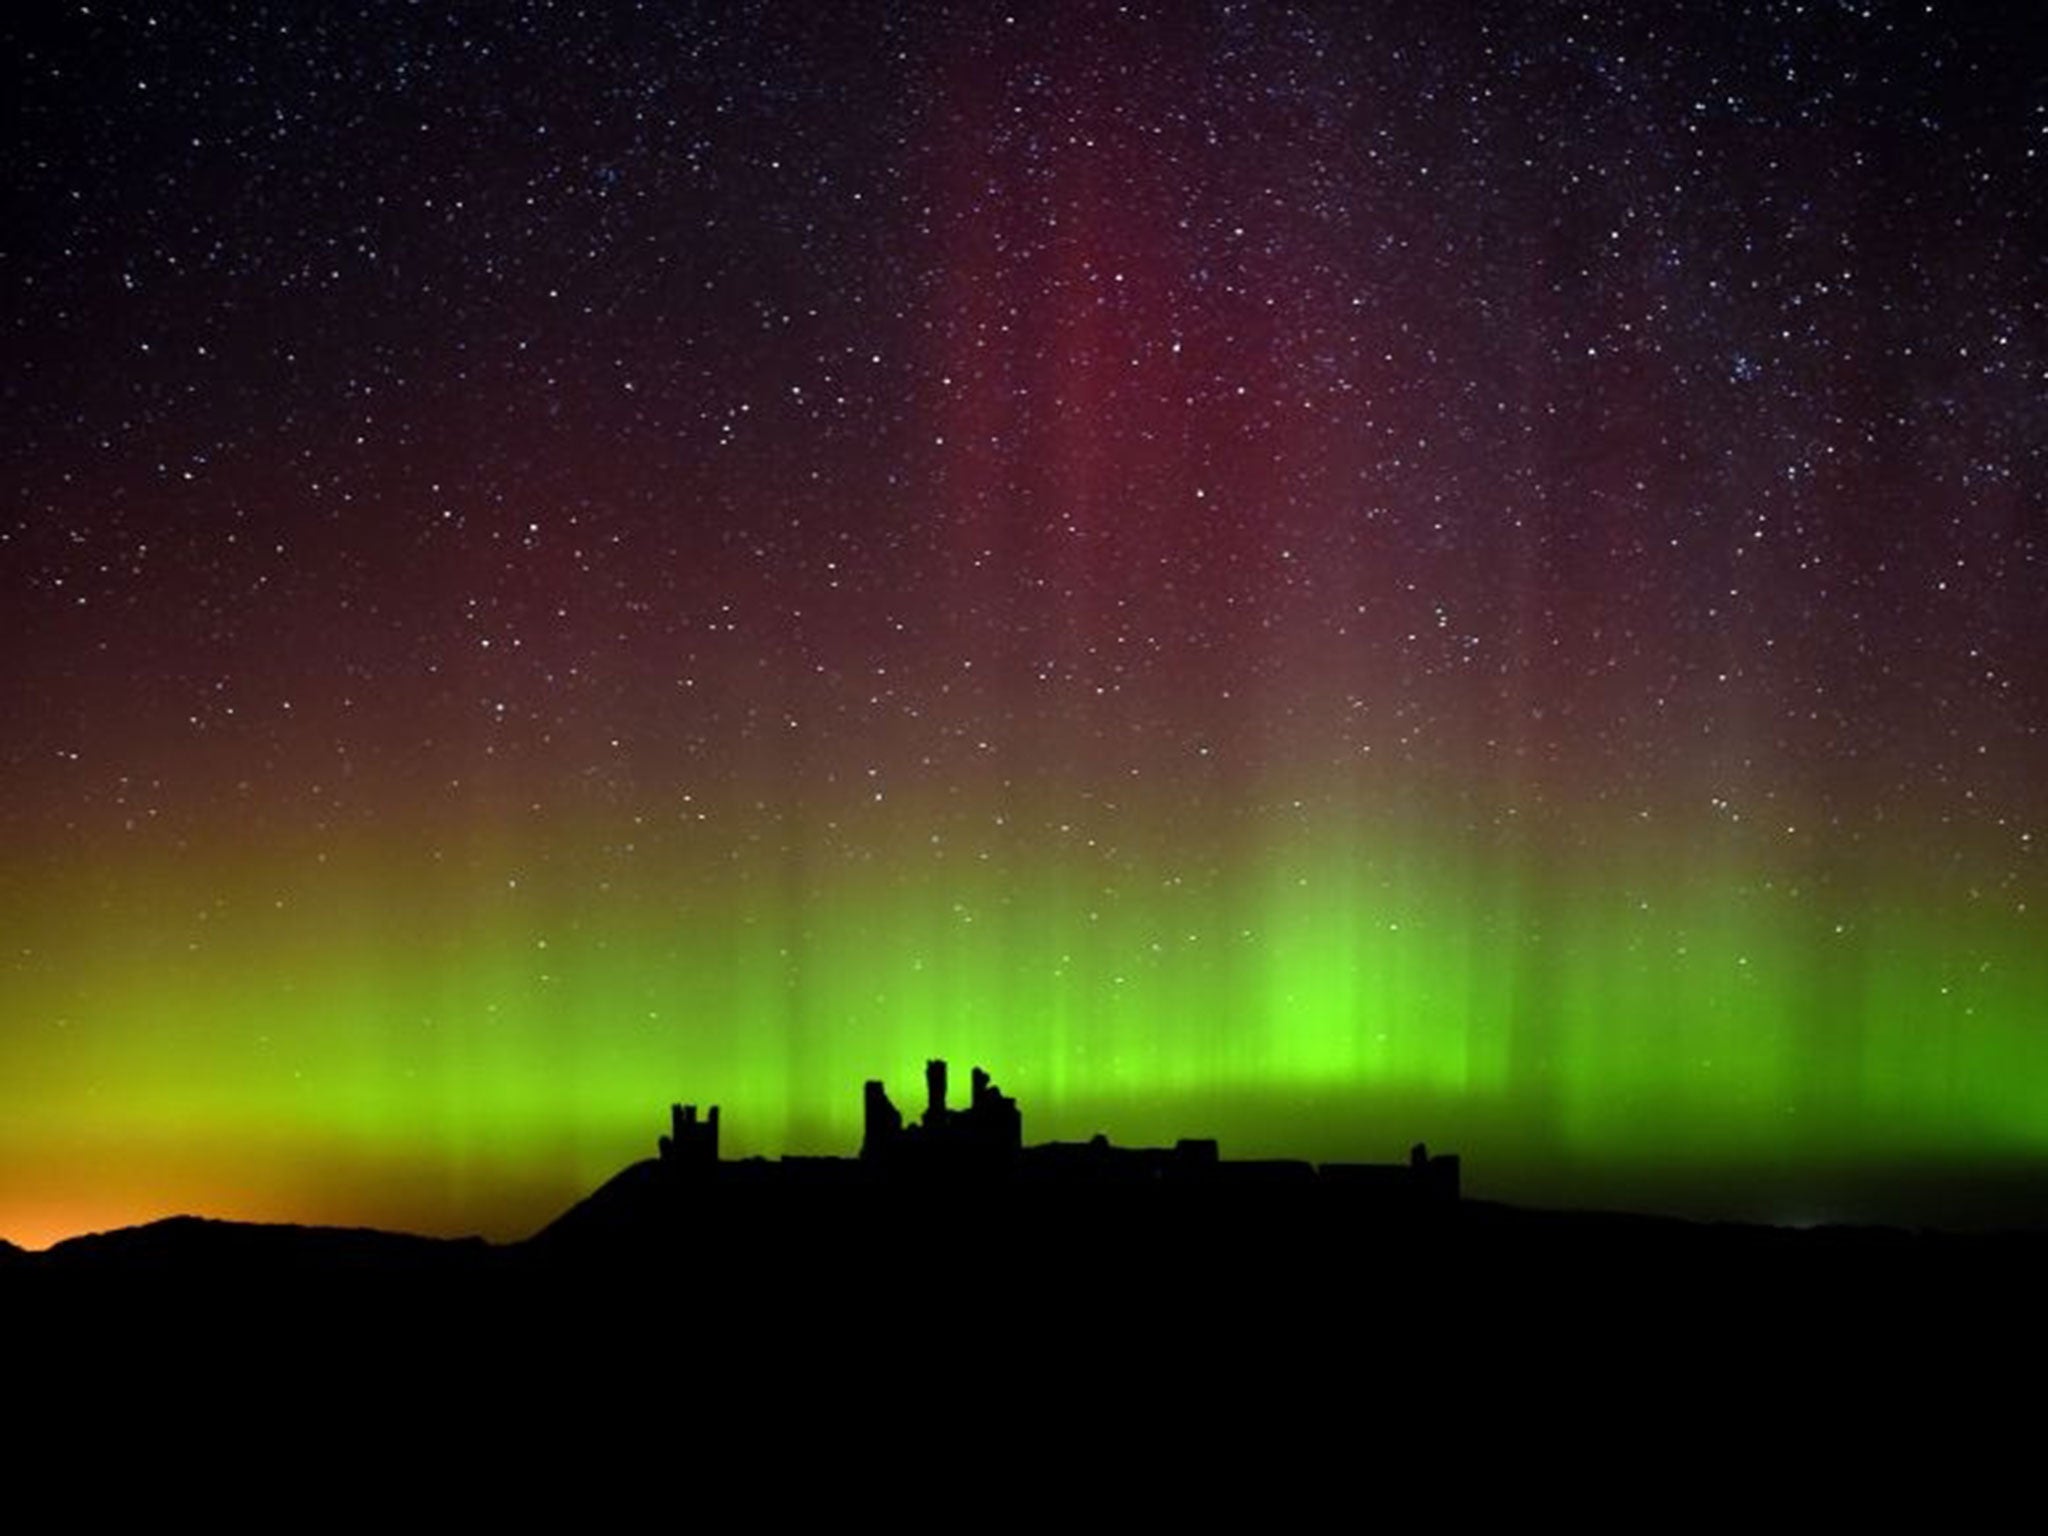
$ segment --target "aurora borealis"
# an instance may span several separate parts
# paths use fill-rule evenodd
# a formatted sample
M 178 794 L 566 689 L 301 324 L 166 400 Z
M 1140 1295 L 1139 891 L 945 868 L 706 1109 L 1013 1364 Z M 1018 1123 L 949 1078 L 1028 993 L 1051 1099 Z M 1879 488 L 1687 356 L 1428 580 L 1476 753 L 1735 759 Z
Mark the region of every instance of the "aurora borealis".
M 520 1235 L 651 1144 L 671 1098 L 723 1103 L 729 1152 L 849 1150 L 867 1076 L 908 1087 L 928 1054 L 986 1064 L 1023 1105 L 1027 1137 L 1219 1135 L 1229 1155 L 1391 1158 L 1418 1136 L 1463 1152 L 1473 1193 L 1785 1217 L 1841 1215 L 1788 1168 L 1880 1215 L 1898 1169 L 1953 1193 L 1985 1178 L 2048 1189 L 2048 666 L 2046 57 L 2029 12 L 1974 5 L 27 5 L 2 21 L 12 65 L 0 607 L 0 1234 L 25 1244 L 176 1211 Z

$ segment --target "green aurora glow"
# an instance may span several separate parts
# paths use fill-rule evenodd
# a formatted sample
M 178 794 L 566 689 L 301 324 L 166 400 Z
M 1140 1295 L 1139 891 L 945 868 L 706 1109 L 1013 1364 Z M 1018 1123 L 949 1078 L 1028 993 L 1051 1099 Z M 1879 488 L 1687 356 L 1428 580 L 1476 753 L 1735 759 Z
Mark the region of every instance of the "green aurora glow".
M 1792 1159 L 2035 1158 L 2048 1151 L 2048 1055 L 2038 1017 L 2048 959 L 2024 910 L 1927 888 L 1830 901 L 1825 890 L 1688 859 L 1649 836 L 1567 862 L 1381 829 L 1303 825 L 1297 837 L 1234 866 L 1047 846 L 1006 871 L 978 859 L 789 860 L 778 878 L 717 881 L 685 861 L 621 885 L 575 855 L 589 839 L 474 856 L 436 880 L 437 851 L 330 858 L 312 878 L 269 863 L 40 885 L 8 915 L 22 943 L 12 979 L 21 1028 L 0 1042 L 0 1152 L 43 1173 L 42 1209 L 84 1204 L 135 1148 L 177 1148 L 160 1181 L 129 1170 L 132 1216 L 200 1201 L 211 1210 L 414 1223 L 514 1236 L 648 1147 L 669 1097 L 722 1102 L 731 1154 L 848 1151 L 858 1140 L 859 1082 L 877 1074 L 908 1088 L 928 1053 L 990 1064 L 1023 1101 L 1032 1138 L 1223 1136 L 1229 1154 L 1386 1159 L 1418 1135 L 1468 1152 L 1475 1189 L 1537 1190 L 1560 1163 L 1759 1165 Z M 65 1146 L 68 1173 L 37 1149 Z

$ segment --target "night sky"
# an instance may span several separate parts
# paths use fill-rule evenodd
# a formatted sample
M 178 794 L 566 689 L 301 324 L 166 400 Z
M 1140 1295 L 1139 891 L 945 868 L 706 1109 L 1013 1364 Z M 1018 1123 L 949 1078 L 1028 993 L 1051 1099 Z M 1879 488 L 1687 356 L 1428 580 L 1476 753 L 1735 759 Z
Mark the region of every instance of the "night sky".
M 520 1235 L 653 1143 L 672 1098 L 724 1104 L 728 1153 L 852 1150 L 867 1076 L 911 1102 L 927 1055 L 985 1064 L 1024 1107 L 1027 1138 L 1221 1136 L 1226 1155 L 1398 1158 L 1415 1138 L 1464 1152 L 1473 1193 L 1799 1219 L 1922 1214 L 1898 1189 L 2048 1178 L 2048 47 L 2032 6 L 1712 3 L 1620 5 L 21 5 L 8 10 L 0 617 L 0 1234 L 28 1243 L 179 1211 Z

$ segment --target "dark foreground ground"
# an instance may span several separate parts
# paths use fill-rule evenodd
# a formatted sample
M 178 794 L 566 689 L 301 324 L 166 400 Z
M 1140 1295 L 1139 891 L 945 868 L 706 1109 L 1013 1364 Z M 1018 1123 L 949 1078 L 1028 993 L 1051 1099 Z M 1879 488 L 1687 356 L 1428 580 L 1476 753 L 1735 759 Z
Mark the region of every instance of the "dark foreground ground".
M 772 1187 L 674 1178 L 650 1162 L 628 1170 L 538 1237 L 516 1245 L 181 1219 L 66 1242 L 40 1255 L 0 1250 L 0 1296 L 16 1378 L 122 1380 L 135 1373 L 187 1403 L 272 1401 L 293 1412 L 484 1411 L 656 1399 L 681 1416 L 787 1427 L 829 1410 L 845 1434 L 882 1433 L 908 1415 L 961 1432 L 1089 1422 L 1091 1433 L 1152 1443 L 1224 1421 L 1330 1423 L 1360 1408 L 1394 1416 L 1450 1413 L 1467 1428 L 1496 1412 L 1568 1415 L 1673 1390 L 1743 1415 L 1788 1411 L 1802 1396 L 1930 1399 L 2033 1372 L 2048 1316 L 2048 1234 L 1951 1235 L 1878 1228 L 1783 1229 L 1528 1211 L 1476 1201 L 1438 1206 L 1345 1200 L 1326 1190 L 1021 1190 L 946 1183 L 905 1189 Z
M 1504 1522 L 1679 1529 L 1714 1522 L 1940 1520 L 1945 1530 L 1993 1516 L 2035 1477 L 2048 1244 L 2036 1236 L 1947 1237 L 1884 1229 L 1788 1230 L 1531 1212 L 1486 1203 L 1368 1213 L 1297 1196 L 1169 1201 L 1116 1190 L 1078 1201 L 940 1188 L 852 1199 L 792 1191 L 675 1190 L 642 1164 L 543 1237 L 514 1246 L 180 1219 L 0 1261 L 13 1463 L 23 1486 L 56 1481 L 81 1513 L 105 1494 L 140 1488 L 154 1509 L 211 1508 L 260 1488 L 265 1523 L 322 1524 L 346 1508 L 381 1524 L 508 1519 L 574 1529 L 751 1525 L 774 1531 L 909 1523 L 971 1529 L 1468 1528 Z

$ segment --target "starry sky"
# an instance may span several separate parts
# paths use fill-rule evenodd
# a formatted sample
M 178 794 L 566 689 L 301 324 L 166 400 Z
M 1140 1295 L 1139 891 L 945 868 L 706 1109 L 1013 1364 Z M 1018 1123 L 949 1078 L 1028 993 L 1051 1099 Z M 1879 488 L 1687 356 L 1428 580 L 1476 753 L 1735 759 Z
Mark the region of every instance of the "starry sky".
M 95 3 L 10 8 L 0 539 L 0 1233 L 27 1243 L 178 1211 L 520 1235 L 651 1144 L 672 1098 L 723 1103 L 729 1153 L 851 1150 L 865 1077 L 912 1091 L 928 1054 L 985 1064 L 1024 1107 L 1027 1137 L 1220 1135 L 1226 1154 L 1391 1159 L 1419 1136 L 1462 1151 L 1477 1194 L 1795 1219 L 1968 1217 L 1973 1190 L 2048 1187 L 2048 511 L 2045 506 L 2048 51 L 2028 7 L 1935 3 L 710 5 Z

